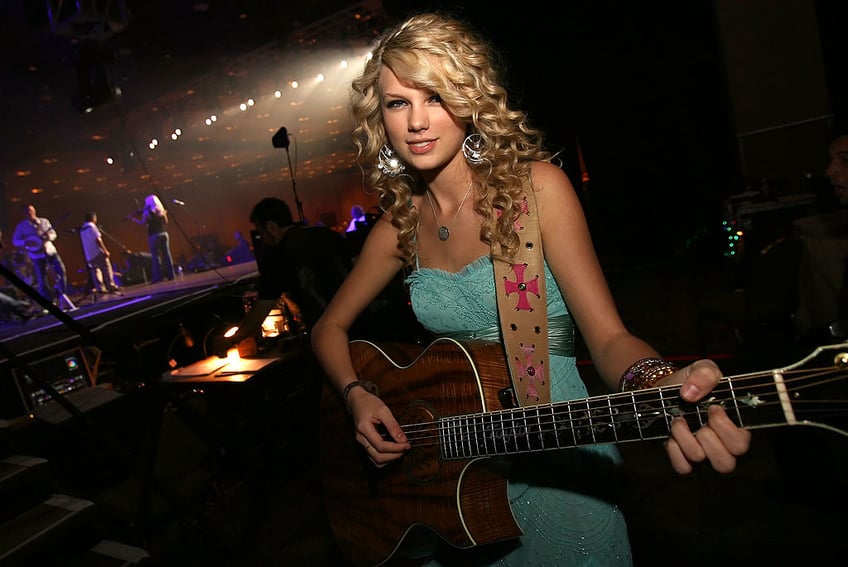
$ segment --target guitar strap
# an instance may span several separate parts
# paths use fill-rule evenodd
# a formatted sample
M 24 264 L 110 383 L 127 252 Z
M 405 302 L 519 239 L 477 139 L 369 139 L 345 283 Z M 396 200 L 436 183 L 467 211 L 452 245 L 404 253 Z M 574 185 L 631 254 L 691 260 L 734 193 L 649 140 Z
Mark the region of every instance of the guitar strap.
M 538 213 L 532 187 L 523 194 L 522 210 L 515 222 L 515 227 L 520 240 L 519 250 L 510 261 L 504 259 L 498 254 L 494 254 L 495 283 L 500 323 L 514 391 L 519 406 L 526 406 L 550 403 L 549 364 L 544 259 Z

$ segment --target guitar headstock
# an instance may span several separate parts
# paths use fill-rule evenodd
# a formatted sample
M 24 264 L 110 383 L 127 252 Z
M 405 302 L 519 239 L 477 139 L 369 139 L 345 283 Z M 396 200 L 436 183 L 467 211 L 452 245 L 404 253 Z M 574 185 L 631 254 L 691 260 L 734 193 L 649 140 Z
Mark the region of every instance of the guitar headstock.
M 758 412 L 778 418 L 770 423 L 763 423 L 759 426 L 778 425 L 808 425 L 824 428 L 848 436 L 848 343 L 838 343 L 818 347 L 805 357 L 792 364 L 766 372 L 758 372 L 737 376 L 733 381 L 733 396 L 745 408 L 756 408 Z M 744 409 L 740 412 L 751 417 Z
M 848 342 L 827 345 L 816 347 L 810 354 L 794 363 L 778 369 L 782 372 L 788 372 L 811 364 L 827 366 L 830 358 L 830 364 L 836 369 L 844 369 L 848 368 Z

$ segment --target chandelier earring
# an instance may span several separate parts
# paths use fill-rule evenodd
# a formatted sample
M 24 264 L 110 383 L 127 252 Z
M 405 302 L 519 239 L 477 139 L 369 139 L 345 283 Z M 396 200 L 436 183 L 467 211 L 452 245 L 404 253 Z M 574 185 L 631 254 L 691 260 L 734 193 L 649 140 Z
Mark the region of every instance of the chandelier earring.
M 477 165 L 487 161 L 482 156 L 483 144 L 482 135 L 475 133 L 467 136 L 464 141 L 462 147 L 462 152 L 467 162 L 473 165 Z
M 392 178 L 396 177 L 405 171 L 405 166 L 399 159 L 391 148 L 384 144 L 380 150 L 378 158 L 377 168 L 384 174 Z

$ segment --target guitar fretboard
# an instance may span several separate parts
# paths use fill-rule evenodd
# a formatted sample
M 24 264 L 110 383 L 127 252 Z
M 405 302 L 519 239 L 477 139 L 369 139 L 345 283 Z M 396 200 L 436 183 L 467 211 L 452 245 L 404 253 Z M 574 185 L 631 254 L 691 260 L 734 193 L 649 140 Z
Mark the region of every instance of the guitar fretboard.
M 720 404 L 738 426 L 749 428 L 768 425 L 786 425 L 786 419 L 773 381 L 755 385 L 748 383 L 738 392 L 731 378 L 725 378 L 707 399 L 695 404 L 684 403 L 678 395 L 679 386 L 671 386 L 514 409 L 444 418 L 438 422 L 442 458 L 448 460 L 554 450 L 585 445 L 659 439 L 669 436 L 672 419 L 684 418 L 693 430 L 707 423 L 709 405 Z

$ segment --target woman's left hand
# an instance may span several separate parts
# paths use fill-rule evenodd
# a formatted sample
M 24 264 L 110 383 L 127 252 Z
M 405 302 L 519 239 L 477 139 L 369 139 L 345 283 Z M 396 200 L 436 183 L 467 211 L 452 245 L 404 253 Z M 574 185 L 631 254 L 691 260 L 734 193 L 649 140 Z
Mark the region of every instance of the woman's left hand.
M 714 469 L 721 473 L 730 473 L 736 468 L 736 458 L 749 451 L 751 436 L 750 431 L 737 427 L 731 420 L 723 408 L 717 404 L 711 404 L 708 409 L 708 423 L 696 431 L 691 431 L 683 418 L 674 418 L 671 425 L 671 435 L 666 444 L 666 449 L 675 471 L 681 474 L 689 474 L 693 469 L 693 463 L 698 463 L 708 460 Z M 699 360 L 670 376 L 656 385 L 681 384 L 680 395 L 687 402 L 695 402 L 703 398 L 713 390 L 721 378 L 721 373 L 717 365 L 711 360 Z

